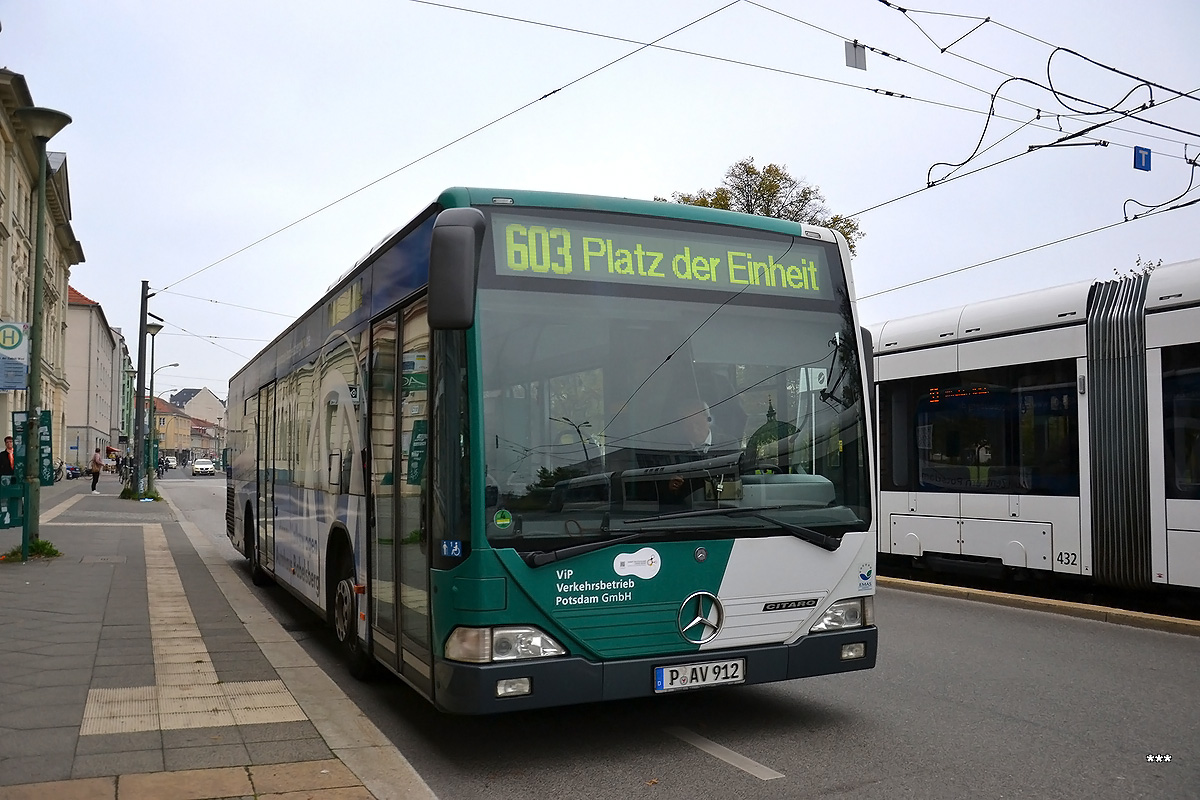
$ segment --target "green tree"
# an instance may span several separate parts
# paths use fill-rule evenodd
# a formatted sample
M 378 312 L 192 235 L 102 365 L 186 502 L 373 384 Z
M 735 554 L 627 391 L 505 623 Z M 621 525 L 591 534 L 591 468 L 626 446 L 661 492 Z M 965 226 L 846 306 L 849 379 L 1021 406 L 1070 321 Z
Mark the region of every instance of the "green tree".
M 674 192 L 670 198 L 673 202 L 742 212 L 828 227 L 840 231 L 845 237 L 852 254 L 856 252 L 856 244 L 864 235 L 856 219 L 838 214 L 831 214 L 818 187 L 792 176 L 785 165 L 769 164 L 759 170 L 752 157 L 747 157 L 730 166 L 721 185 L 713 190 L 701 189 L 694 193 Z M 656 197 L 657 200 L 666 202 L 666 198 Z

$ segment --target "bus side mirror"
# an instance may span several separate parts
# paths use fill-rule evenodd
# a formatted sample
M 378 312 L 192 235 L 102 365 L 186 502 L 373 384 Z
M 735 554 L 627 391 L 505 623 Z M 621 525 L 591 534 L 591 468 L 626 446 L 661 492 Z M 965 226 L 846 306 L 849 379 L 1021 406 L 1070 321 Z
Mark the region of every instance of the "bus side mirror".
M 452 208 L 440 213 L 433 228 L 430 254 L 428 304 L 428 323 L 433 330 L 465 330 L 473 325 L 475 314 L 475 294 L 481 250 L 485 231 L 485 220 L 482 212 L 474 208 Z

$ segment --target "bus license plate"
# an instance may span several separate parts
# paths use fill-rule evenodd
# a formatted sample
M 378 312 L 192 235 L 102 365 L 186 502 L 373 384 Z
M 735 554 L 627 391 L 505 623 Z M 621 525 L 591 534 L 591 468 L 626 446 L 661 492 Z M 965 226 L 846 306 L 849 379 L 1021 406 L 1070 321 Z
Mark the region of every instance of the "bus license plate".
M 656 667 L 654 671 L 656 693 L 667 692 L 716 685 L 741 683 L 745 681 L 745 670 L 744 659 L 732 659 L 734 660 Z

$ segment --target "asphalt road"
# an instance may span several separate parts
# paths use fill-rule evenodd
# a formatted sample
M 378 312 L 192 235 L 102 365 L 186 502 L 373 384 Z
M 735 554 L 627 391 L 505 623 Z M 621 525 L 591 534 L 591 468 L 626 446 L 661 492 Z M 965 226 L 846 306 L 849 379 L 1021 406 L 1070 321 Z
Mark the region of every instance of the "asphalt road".
M 881 652 L 876 670 L 810 680 L 480 718 L 450 717 L 434 711 L 398 680 L 387 677 L 365 685 L 350 678 L 320 622 L 279 588 L 253 589 L 305 649 L 391 739 L 441 798 L 729 798 L 1200 798 L 1200 638 L 883 588 L 875 601 Z M 171 472 L 162 487 L 189 518 L 216 541 L 224 542 L 224 480 Z M 230 562 L 245 562 L 225 543 Z

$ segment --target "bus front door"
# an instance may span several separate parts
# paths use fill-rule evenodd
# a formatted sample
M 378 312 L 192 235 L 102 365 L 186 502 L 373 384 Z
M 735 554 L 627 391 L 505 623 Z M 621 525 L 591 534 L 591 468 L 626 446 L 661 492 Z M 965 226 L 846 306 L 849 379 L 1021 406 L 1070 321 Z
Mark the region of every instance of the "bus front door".
M 374 654 L 428 695 L 432 690 L 432 662 L 429 609 L 429 558 L 424 511 L 426 444 L 428 425 L 428 355 L 430 335 L 423 298 L 392 315 L 377 321 L 372 329 L 371 390 L 370 401 L 371 427 L 372 507 L 370 575 L 371 616 Z

